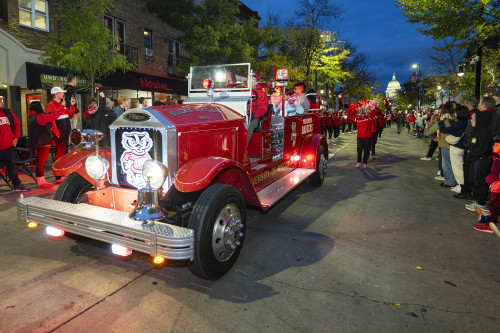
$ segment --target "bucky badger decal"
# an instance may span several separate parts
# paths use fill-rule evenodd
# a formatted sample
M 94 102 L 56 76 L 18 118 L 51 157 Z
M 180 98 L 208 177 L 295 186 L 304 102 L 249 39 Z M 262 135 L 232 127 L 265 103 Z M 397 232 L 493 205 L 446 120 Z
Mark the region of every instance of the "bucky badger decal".
M 120 158 L 120 162 L 124 173 L 126 173 L 126 178 L 127 182 L 136 187 L 141 188 L 145 186 L 142 176 L 142 168 L 144 163 L 152 157 L 148 154 L 153 144 L 153 140 L 149 137 L 149 133 L 145 132 L 124 132 L 122 135 L 122 139 L 121 143 L 124 149 L 125 149 Z

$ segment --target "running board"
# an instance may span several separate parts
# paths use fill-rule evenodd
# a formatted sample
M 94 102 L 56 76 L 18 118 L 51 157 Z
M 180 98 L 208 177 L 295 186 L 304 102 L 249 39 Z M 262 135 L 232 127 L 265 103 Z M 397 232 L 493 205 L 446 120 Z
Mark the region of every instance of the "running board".
M 263 209 L 267 209 L 275 204 L 288 193 L 305 181 L 309 176 L 315 172 L 315 169 L 302 169 L 298 168 L 283 177 L 277 180 L 268 186 L 259 191 L 257 194 Z

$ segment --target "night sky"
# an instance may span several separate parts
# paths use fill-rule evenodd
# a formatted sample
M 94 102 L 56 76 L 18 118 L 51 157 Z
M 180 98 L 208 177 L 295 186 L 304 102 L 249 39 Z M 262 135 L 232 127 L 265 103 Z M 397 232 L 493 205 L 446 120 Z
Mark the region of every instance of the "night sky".
M 341 20 L 332 21 L 327 27 L 328 30 L 339 31 L 341 40 L 348 40 L 357 46 L 359 52 L 363 52 L 369 56 L 369 69 L 375 73 L 380 84 L 379 90 L 385 92 L 388 83 L 392 78 L 392 74 L 396 72 L 396 79 L 401 83 L 408 80 L 413 70 L 412 65 L 418 62 L 421 66 L 421 70 L 424 75 L 426 71 L 425 66 L 427 59 L 422 55 L 429 51 L 434 44 L 432 39 L 421 34 L 416 29 L 416 25 L 407 23 L 404 16 L 394 0 L 353 0 L 349 2 L 331 1 L 332 4 L 340 4 L 345 10 Z M 258 11 L 263 26 L 267 20 L 267 14 L 269 10 L 274 12 L 278 10 L 281 14 L 282 23 L 292 16 L 298 7 L 298 2 L 287 0 L 275 0 L 271 2 L 262 0 L 243 0 L 242 2 L 253 10 Z

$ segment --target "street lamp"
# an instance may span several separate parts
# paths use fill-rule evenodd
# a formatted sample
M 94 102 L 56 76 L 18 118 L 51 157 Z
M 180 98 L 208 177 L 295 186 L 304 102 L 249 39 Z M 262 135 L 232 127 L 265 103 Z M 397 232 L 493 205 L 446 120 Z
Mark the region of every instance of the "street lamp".
M 457 75 L 460 77 L 462 77 L 464 74 L 464 66 L 465 65 L 461 64 L 460 63 L 459 68 Z
M 421 77 L 420 68 L 420 64 L 413 64 L 412 68 L 417 68 L 416 78 L 417 88 L 417 101 L 418 109 L 419 111 L 421 107 L 420 94 L 420 89 Z

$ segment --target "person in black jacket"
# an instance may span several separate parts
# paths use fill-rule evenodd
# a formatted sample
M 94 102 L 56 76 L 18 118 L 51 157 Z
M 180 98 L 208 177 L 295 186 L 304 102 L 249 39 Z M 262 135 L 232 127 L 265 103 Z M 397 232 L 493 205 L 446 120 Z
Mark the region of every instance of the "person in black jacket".
M 464 152 L 463 161 L 464 161 L 463 166 L 464 183 L 461 189 L 461 193 L 453 195 L 455 198 L 464 199 L 472 199 L 472 193 L 473 184 L 471 180 L 471 163 L 467 158 L 472 142 L 474 132 L 474 128 L 472 127 L 471 120 L 475 115 L 478 111 L 477 108 L 478 104 L 476 98 L 471 98 L 466 101 L 465 105 L 469 111 L 469 118 L 467 126 L 464 134 L 463 141 Z
M 71 74 L 67 76 L 67 80 L 68 84 L 65 86 L 64 90 L 66 90 L 64 97 L 67 106 L 73 105 L 72 100 L 74 100 L 75 102 L 74 107 L 75 105 L 75 116 L 71 119 L 73 128 L 76 127 L 79 115 L 79 110 L 76 104 L 76 95 L 75 89 L 77 82 L 76 78 L 75 76 Z
M 439 129 L 441 133 L 448 134 L 460 138 L 457 143 L 450 143 L 450 158 L 453 174 L 458 185 L 450 190 L 459 193 L 461 192 L 461 188 L 464 184 L 463 163 L 464 148 L 463 144 L 465 131 L 468 123 L 469 111 L 464 105 L 458 105 L 455 110 L 457 119 L 447 128 L 443 122 L 438 122 Z
M 95 129 L 105 134 L 100 142 L 100 145 L 108 147 L 110 146 L 110 131 L 109 126 L 118 118 L 112 108 L 114 103 L 108 98 L 106 98 L 103 92 L 100 92 L 99 96 L 99 107 L 95 119 Z
M 62 110 L 56 110 L 54 113 L 46 114 L 40 101 L 31 101 L 29 108 L 28 118 L 29 134 L 29 140 L 32 149 L 35 149 L 37 158 L 36 176 L 37 178 L 37 187 L 42 186 L 47 183 L 44 176 L 44 166 L 49 154 L 49 149 L 52 139 L 51 123 L 57 119 L 62 114 Z
M 492 97 L 482 97 L 478 105 L 479 112 L 476 113 L 476 120 L 471 121 L 474 131 L 474 135 L 471 142 L 471 147 L 467 155 L 467 159 L 471 162 L 473 187 L 473 197 L 475 201 L 471 205 L 466 205 L 466 210 L 475 211 L 475 205 L 483 209 L 487 210 L 486 203 L 489 185 L 485 180 L 486 177 L 489 173 L 491 166 L 491 159 L 489 158 L 492 154 L 492 134 L 489 128 L 495 112 L 495 103 Z

